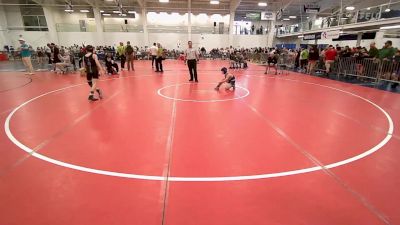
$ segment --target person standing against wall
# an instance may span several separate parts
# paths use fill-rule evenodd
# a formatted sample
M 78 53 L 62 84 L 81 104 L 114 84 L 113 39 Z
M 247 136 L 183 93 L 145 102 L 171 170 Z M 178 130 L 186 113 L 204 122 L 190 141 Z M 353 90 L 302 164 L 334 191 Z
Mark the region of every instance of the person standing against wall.
M 154 46 L 151 46 L 149 50 L 150 52 L 152 63 L 152 68 L 154 68 L 154 63 L 156 62 L 157 56 L 157 51 L 158 49 L 155 42 L 153 45 Z
M 197 62 L 199 59 L 198 53 L 196 49 L 192 48 L 192 41 L 189 41 L 188 44 L 188 49 L 186 49 L 185 53 L 185 57 L 187 61 L 187 63 L 189 70 L 190 76 L 190 80 L 188 81 L 193 81 L 198 82 L 197 73 Z
M 156 67 L 156 72 L 164 72 L 163 69 L 162 61 L 164 56 L 164 50 L 159 42 L 157 45 L 158 49 L 157 50 Z
M 19 50 L 20 50 L 22 61 L 26 68 L 27 72 L 26 74 L 29 75 L 33 75 L 33 68 L 31 60 L 31 47 L 27 44 L 23 38 L 20 38 L 19 41 L 21 45 Z
M 126 59 L 125 54 L 125 47 L 123 43 L 124 42 L 120 42 L 120 44 L 117 48 L 117 52 L 120 58 L 121 64 L 121 69 L 122 71 L 125 67 L 124 68 Z
M 134 70 L 134 66 L 133 62 L 134 58 L 134 50 L 132 46 L 130 44 L 130 40 L 129 42 L 128 40 L 127 45 L 125 49 L 125 53 L 127 62 L 127 67 L 129 72 L 132 67 L 133 72 Z

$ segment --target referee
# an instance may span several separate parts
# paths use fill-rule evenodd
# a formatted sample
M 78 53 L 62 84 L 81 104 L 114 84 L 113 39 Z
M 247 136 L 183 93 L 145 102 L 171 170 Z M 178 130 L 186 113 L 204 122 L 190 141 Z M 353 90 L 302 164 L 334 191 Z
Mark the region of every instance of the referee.
M 189 70 L 190 76 L 190 80 L 188 81 L 193 81 L 198 82 L 197 73 L 197 62 L 199 58 L 199 56 L 197 52 L 197 50 L 192 48 L 192 41 L 189 41 L 188 44 L 189 48 L 185 51 L 185 56 Z

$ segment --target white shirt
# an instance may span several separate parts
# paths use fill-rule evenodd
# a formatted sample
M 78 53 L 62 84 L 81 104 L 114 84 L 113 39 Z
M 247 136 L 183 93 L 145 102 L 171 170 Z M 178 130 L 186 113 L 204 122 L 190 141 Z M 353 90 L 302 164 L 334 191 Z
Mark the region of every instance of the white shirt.
M 197 59 L 197 53 L 196 49 L 192 48 L 188 48 L 185 52 L 187 61 L 188 60 L 192 60 Z
M 157 54 L 157 50 L 159 49 L 155 46 L 151 46 L 153 47 L 150 47 L 150 53 L 152 56 L 156 56 Z

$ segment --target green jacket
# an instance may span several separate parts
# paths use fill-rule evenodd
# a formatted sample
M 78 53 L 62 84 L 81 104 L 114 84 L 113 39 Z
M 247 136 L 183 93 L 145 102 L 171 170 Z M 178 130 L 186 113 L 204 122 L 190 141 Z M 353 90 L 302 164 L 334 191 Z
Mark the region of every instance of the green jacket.
M 306 48 L 305 50 L 301 51 L 300 55 L 300 59 L 303 60 L 305 60 L 309 58 L 309 52 Z
M 368 51 L 368 55 L 372 58 L 378 57 L 379 53 L 379 50 L 376 48 L 370 48 L 369 53 Z
M 395 54 L 397 50 L 398 49 L 396 49 L 392 47 L 388 48 L 383 48 L 379 50 L 379 59 L 392 59 Z

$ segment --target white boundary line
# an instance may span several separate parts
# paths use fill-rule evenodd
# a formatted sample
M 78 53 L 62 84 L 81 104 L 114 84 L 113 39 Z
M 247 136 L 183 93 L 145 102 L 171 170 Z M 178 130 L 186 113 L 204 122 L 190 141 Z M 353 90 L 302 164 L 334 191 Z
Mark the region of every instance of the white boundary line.
M 161 93 L 161 91 L 167 88 L 189 84 L 193 84 L 194 86 L 194 83 L 179 83 L 177 84 L 169 85 L 161 88 L 157 90 L 158 95 L 165 98 L 172 100 L 182 101 L 187 102 L 196 102 L 200 103 L 213 102 L 221 102 L 235 100 L 247 97 L 250 93 L 251 92 L 247 89 L 243 87 L 239 86 L 235 86 L 235 87 L 243 90 L 247 93 L 242 96 L 235 97 L 235 98 L 210 100 L 201 100 L 183 99 L 170 97 L 165 95 Z M 215 83 L 200 83 L 203 84 L 217 84 Z
M 301 82 L 306 84 L 319 86 L 345 93 L 363 100 L 380 110 L 384 114 L 387 119 L 389 126 L 386 137 L 379 143 L 370 149 L 358 155 L 341 161 L 323 166 L 325 167 L 318 166 L 289 171 L 274 173 L 254 175 L 240 176 L 212 177 L 169 177 L 167 181 L 184 182 L 213 182 L 232 181 L 251 180 L 271 178 L 301 174 L 317 171 L 326 168 L 330 169 L 354 162 L 370 155 L 377 151 L 381 148 L 391 139 L 394 128 L 394 125 L 391 117 L 385 110 L 373 102 L 356 94 L 336 88 L 314 83 L 288 79 L 276 78 L 277 79 L 290 81 Z M 8 116 L 5 122 L 4 127 L 7 137 L 16 145 L 23 150 L 35 157 L 53 164 L 72 169 L 95 174 L 134 179 L 158 181 L 165 181 L 167 177 L 157 176 L 134 174 L 122 173 L 95 169 L 72 164 L 53 159 L 35 152 L 15 138 L 10 129 L 10 122 L 13 116 L 17 111 L 31 102 L 50 94 L 71 88 L 83 85 L 84 84 L 78 84 L 51 91 L 38 96 L 23 103 L 14 109 Z

